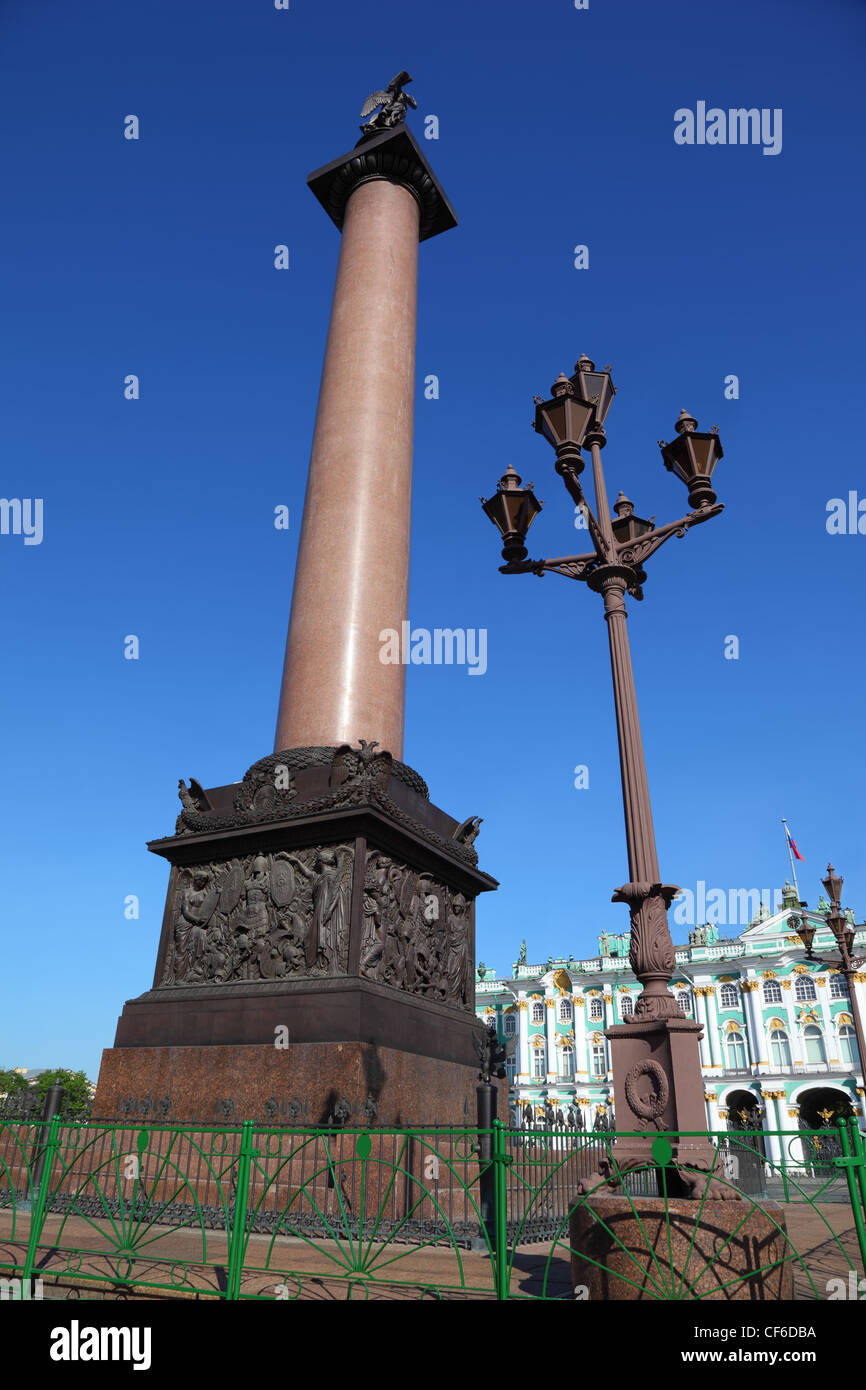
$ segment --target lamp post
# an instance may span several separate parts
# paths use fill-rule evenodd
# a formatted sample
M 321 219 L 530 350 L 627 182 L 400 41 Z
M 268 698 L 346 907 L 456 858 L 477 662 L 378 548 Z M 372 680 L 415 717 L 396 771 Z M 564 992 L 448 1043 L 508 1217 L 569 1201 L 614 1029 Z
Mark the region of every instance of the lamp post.
M 846 979 L 858 1051 L 858 1063 L 862 1078 L 864 1074 L 864 1058 L 866 1054 L 862 1019 L 855 988 L 855 975 L 866 958 L 853 956 L 855 932 L 841 907 L 841 893 L 844 879 L 836 874 L 832 865 L 828 863 L 827 876 L 821 880 L 831 906 L 830 911 L 824 916 L 836 940 L 841 964 L 841 972 Z M 804 914 L 791 914 L 788 918 L 788 924 L 803 942 L 807 960 L 819 962 L 820 958 L 814 956 L 813 945 L 816 929 Z
M 698 1048 L 701 1026 L 685 1018 L 668 985 L 676 965 L 666 912 L 678 887 L 661 882 L 626 623 L 626 594 L 641 601 L 646 575 L 643 564 L 668 540 L 722 512 L 711 486 L 712 473 L 723 453 L 716 429 L 700 433 L 695 418 L 682 410 L 671 443 L 659 441 L 664 465 L 685 483 L 692 511 L 664 526 L 636 515 L 633 503 L 620 492 L 611 516 L 601 455 L 606 443 L 605 421 L 615 393 L 609 365 L 599 372 L 585 354 L 577 361 L 573 376 L 559 375 L 547 400 L 536 397 L 535 430 L 550 442 L 556 455 L 555 467 L 575 505 L 583 512 L 593 549 L 583 554 L 539 560 L 527 558 L 526 533 L 543 505 L 510 466 L 492 498 L 482 500 L 483 509 L 502 535 L 503 574 L 558 574 L 582 582 L 601 596 L 608 634 L 619 747 L 629 878 L 613 895 L 613 901 L 627 903 L 631 920 L 630 965 L 643 988 L 629 1022 L 609 1028 L 616 1098 L 625 1100 L 633 1118 L 633 1128 L 704 1129 L 703 1086 Z M 704 1145 L 679 1141 L 679 1155 L 696 1167 L 713 1165 Z M 590 450 L 595 509 L 589 506 L 581 481 L 584 446 Z M 645 1162 L 649 1142 L 632 1144 L 635 1155 Z

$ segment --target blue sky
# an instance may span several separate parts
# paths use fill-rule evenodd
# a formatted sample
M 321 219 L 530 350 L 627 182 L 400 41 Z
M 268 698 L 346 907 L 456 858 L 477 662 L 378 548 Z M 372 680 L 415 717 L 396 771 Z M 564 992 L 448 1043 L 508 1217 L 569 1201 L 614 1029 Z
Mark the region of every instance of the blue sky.
M 548 446 L 529 430 L 533 399 L 583 352 L 612 365 L 619 392 L 608 420 L 607 485 L 663 521 L 687 511 L 685 492 L 657 454 L 682 406 L 720 431 L 725 453 L 716 475 L 724 516 L 659 551 L 629 622 L 663 878 L 687 886 L 778 888 L 788 868 L 780 820 L 786 815 L 807 862 L 799 867 L 803 895 L 814 904 L 828 856 L 846 876 L 845 900 L 865 914 L 862 598 L 866 536 L 827 534 L 827 501 L 866 491 L 861 444 L 864 7 L 853 3 L 657 3 L 422 5 L 293 1 L 287 13 L 262 0 L 130 5 L 6 0 L 0 6 L 3 303 L 0 360 L 3 497 L 44 499 L 43 543 L 0 534 L 3 753 L 1 1065 L 97 1067 L 124 1000 L 150 987 L 168 871 L 143 845 L 173 828 L 178 776 L 221 785 L 270 751 L 308 457 L 339 237 L 304 184 L 308 173 L 354 145 L 362 99 L 405 65 L 414 76 L 416 136 L 435 113 L 440 136 L 424 148 L 458 214 L 459 228 L 422 245 L 410 617 L 414 626 L 486 628 L 489 669 L 409 668 L 405 756 L 453 815 L 482 815 L 481 863 L 502 885 L 478 904 L 478 956 L 503 972 L 526 936 L 530 958 L 594 952 L 596 933 L 628 925 L 609 895 L 627 876 L 606 636 L 597 597 L 561 578 L 501 577 L 496 537 L 477 504 L 510 462 L 547 503 L 530 536 L 533 556 L 584 548 Z M 676 145 L 673 112 L 698 104 L 783 110 L 783 150 Z M 141 400 L 123 400 L 126 374 L 140 376 Z M 275 244 L 290 246 L 291 270 L 274 270 Z M 291 508 L 288 534 L 271 524 L 277 504 Z M 140 116 L 140 140 L 122 138 L 127 114 Z M 140 660 L 123 660 L 123 639 L 140 637 Z M 589 269 L 573 269 L 574 245 L 589 246 Z M 439 376 L 439 400 L 424 400 L 423 379 Z M 724 400 L 724 379 L 739 376 L 740 399 Z M 127 894 L 140 897 L 139 920 L 123 917 Z M 574 790 L 575 765 L 589 766 L 589 788 Z M 723 658 L 729 634 L 740 638 L 739 660 Z

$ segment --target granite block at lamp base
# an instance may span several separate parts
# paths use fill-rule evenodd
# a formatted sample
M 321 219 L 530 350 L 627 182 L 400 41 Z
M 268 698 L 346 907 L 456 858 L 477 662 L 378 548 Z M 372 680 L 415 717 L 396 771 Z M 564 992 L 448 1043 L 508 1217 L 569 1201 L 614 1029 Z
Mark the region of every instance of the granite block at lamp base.
M 784 1213 L 777 1203 L 767 1202 L 760 1208 L 744 1200 L 705 1200 L 591 1195 L 570 1213 L 569 1232 L 573 1286 L 587 1286 L 590 1300 L 654 1300 L 687 1299 L 775 1301 L 793 1299 L 792 1261 L 797 1257 L 786 1235 Z
M 320 1126 L 335 1120 L 349 1126 L 471 1125 L 475 1122 L 478 1067 L 360 1042 L 294 1043 L 283 1049 L 268 1044 L 111 1048 L 103 1052 L 94 1111 L 94 1118 L 163 1121 L 169 1123 L 235 1124 L 245 1120 L 295 1127 Z M 507 1122 L 507 1086 L 499 1086 L 499 1118 Z

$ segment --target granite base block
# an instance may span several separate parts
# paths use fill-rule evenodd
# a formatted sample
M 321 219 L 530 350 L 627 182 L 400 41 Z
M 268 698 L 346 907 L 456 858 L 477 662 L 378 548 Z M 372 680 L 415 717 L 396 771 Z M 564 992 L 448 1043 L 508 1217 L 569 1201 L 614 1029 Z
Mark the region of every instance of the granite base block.
M 231 1124 L 245 1120 L 296 1127 L 319 1126 L 336 1120 L 349 1126 L 471 1125 L 476 1121 L 477 1064 L 473 1066 L 359 1042 L 297 1043 L 281 1049 L 269 1044 L 108 1048 L 103 1052 L 93 1116 L 112 1120 L 119 1115 L 173 1123 Z M 507 1087 L 499 1086 L 499 1117 L 507 1122 Z

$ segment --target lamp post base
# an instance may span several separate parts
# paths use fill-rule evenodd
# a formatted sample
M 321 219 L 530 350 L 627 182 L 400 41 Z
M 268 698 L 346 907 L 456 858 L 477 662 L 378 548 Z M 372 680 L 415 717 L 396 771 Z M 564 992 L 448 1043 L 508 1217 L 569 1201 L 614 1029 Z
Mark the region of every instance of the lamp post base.
M 717 1149 L 706 1136 L 706 1116 L 698 1045 L 703 1025 L 681 1016 L 639 1021 L 611 1026 L 604 1033 L 610 1043 L 617 1105 L 616 1128 L 624 1137 L 616 1139 L 611 1151 L 611 1170 L 608 1180 L 616 1181 L 615 1172 L 653 1164 L 653 1139 L 660 1131 L 677 1136 L 669 1141 L 673 1151 L 671 1161 L 678 1170 L 685 1194 L 699 1196 L 705 1183 L 700 1174 L 712 1175 L 717 1161 Z

